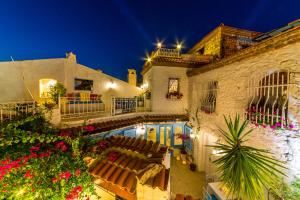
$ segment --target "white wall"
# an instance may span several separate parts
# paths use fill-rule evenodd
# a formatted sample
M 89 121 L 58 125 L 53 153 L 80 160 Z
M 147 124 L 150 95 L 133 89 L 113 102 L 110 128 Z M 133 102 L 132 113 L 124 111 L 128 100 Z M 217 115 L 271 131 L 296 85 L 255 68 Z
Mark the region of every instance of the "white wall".
M 30 92 L 34 99 L 38 101 L 40 99 L 39 94 L 39 79 L 54 79 L 64 84 L 67 89 L 67 92 L 81 92 L 79 91 L 74 91 L 74 79 L 79 78 L 93 80 L 94 87 L 92 92 L 94 93 L 101 94 L 107 109 L 110 109 L 111 97 L 131 97 L 138 96 L 142 91 L 137 87 L 130 85 L 126 82 L 113 77 L 96 70 L 87 67 L 67 58 L 60 58 L 56 59 L 49 59 L 33 60 L 10 62 L 0 62 L 0 90 L 2 94 L 0 97 L 0 102 L 16 101 L 23 100 L 31 100 Z M 113 81 L 117 88 L 111 89 L 107 88 L 107 83 Z
M 261 54 L 255 57 L 247 58 L 240 61 L 229 64 L 220 68 L 203 73 L 189 78 L 189 87 L 190 91 L 189 98 L 189 108 L 192 118 L 196 119 L 198 115 L 198 120 L 192 120 L 195 127 L 199 121 L 200 130 L 197 134 L 199 139 L 195 140 L 198 150 L 194 154 L 198 165 L 201 170 L 207 171 L 208 175 L 213 175 L 215 172 L 211 170 L 211 164 L 209 160 L 212 156 L 204 145 L 213 144 L 218 138 L 218 126 L 224 128 L 225 126 L 223 115 L 229 115 L 233 116 L 237 113 L 243 116 L 248 104 L 247 92 L 248 82 L 252 76 L 259 76 L 264 74 L 268 74 L 276 70 L 287 69 L 291 72 L 300 72 L 300 43 L 295 43 L 288 46 Z M 291 131 L 274 131 L 270 129 L 258 128 L 253 125 L 254 131 L 249 142 L 250 145 L 257 147 L 270 149 L 279 159 L 283 159 L 283 155 L 287 150 L 286 136 L 290 134 L 290 145 L 294 155 L 294 159 L 287 163 L 289 178 L 296 176 L 300 177 L 300 167 L 298 158 L 300 158 L 300 133 L 299 129 Z M 210 115 L 200 111 L 196 116 L 196 111 L 199 104 L 199 93 L 198 86 L 210 80 L 218 81 L 219 89 L 217 93 L 216 111 Z M 298 126 L 300 122 L 300 81 L 298 76 L 298 84 L 293 80 L 291 80 L 299 86 L 294 86 L 290 97 L 294 96 L 295 102 L 289 102 L 289 111 L 297 120 Z
M 151 93 L 151 109 L 153 112 L 174 113 L 185 113 L 185 109 L 187 109 L 188 85 L 188 78 L 186 74 L 186 68 L 177 67 L 163 66 L 152 66 L 150 70 L 143 75 L 144 83 L 148 82 Z M 169 78 L 179 78 L 179 91 L 183 94 L 183 98 L 179 100 L 172 100 L 165 98 L 168 92 L 168 88 Z

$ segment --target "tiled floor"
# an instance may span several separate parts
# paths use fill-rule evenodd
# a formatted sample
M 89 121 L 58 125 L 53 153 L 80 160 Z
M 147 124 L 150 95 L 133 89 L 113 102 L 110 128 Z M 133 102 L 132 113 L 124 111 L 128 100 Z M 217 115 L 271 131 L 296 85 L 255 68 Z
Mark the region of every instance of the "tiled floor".
M 176 194 L 179 194 L 190 195 L 197 199 L 202 199 L 202 195 L 203 187 L 205 187 L 205 173 L 203 172 L 194 172 L 190 170 L 188 165 L 183 165 L 180 160 L 179 162 L 174 158 L 172 158 L 171 163 L 171 182 L 170 186 L 171 194 L 172 197 L 175 197 Z

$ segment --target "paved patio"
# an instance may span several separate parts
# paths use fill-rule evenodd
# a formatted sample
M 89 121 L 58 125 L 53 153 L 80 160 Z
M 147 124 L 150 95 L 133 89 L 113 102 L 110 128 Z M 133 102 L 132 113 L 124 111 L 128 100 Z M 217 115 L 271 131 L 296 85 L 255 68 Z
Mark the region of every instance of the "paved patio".
M 190 170 L 188 165 L 183 165 L 181 161 L 177 161 L 174 157 L 171 160 L 171 183 L 170 187 L 172 199 L 174 199 L 176 194 L 179 194 L 190 195 L 195 198 L 198 199 L 202 200 L 203 194 L 202 196 L 203 186 L 204 188 L 206 184 L 205 181 L 205 173 L 203 172 L 198 172 L 196 171 L 194 172 Z

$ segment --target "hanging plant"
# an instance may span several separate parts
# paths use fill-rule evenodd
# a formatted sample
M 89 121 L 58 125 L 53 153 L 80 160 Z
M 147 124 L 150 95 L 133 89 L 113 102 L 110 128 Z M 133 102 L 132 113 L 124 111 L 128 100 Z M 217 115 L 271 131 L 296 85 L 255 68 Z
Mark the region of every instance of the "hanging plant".
M 246 119 L 241 125 L 238 114 L 233 122 L 231 118 L 228 119 L 224 116 L 228 131 L 222 129 L 218 129 L 225 140 L 225 144 L 218 142 L 214 145 L 210 146 L 217 150 L 220 157 L 212 162 L 217 166 L 221 181 L 228 191 L 228 196 L 233 196 L 239 199 L 258 200 L 256 199 L 264 200 L 265 198 L 264 192 L 268 189 L 272 187 L 272 183 L 278 180 L 280 176 L 285 174 L 281 171 L 285 169 L 282 162 L 270 156 L 270 152 L 268 150 L 255 148 L 247 145 L 245 143 L 252 130 L 246 130 L 248 123 Z

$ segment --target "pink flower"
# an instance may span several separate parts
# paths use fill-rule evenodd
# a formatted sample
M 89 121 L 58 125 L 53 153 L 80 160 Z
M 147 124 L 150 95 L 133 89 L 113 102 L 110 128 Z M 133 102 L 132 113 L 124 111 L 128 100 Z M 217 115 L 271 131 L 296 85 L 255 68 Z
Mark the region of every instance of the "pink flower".
M 294 128 L 294 125 L 293 124 L 289 124 L 289 128 L 292 129 Z
M 95 130 L 96 130 L 94 126 L 92 125 L 88 125 L 84 127 L 83 128 L 83 129 L 89 132 L 91 132 Z
M 277 126 L 274 125 L 270 126 L 273 130 L 277 128 L 275 127 Z

